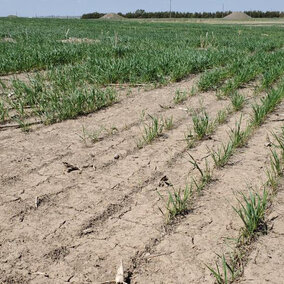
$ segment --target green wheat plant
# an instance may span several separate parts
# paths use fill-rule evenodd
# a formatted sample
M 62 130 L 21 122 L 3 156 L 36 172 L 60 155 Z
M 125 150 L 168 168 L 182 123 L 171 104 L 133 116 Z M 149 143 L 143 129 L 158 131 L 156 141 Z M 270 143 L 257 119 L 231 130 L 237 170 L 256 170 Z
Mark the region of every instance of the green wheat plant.
M 144 124 L 144 132 L 141 139 L 138 140 L 137 143 L 138 148 L 142 148 L 145 145 L 149 144 L 155 139 L 162 135 L 164 129 L 169 130 L 173 129 L 173 117 L 167 118 L 160 118 L 153 116 L 149 115 L 150 119 L 150 122 Z
M 238 265 L 234 258 L 234 257 L 231 256 L 229 260 L 226 259 L 225 255 L 220 256 L 219 254 L 218 257 L 221 262 L 220 266 L 216 260 L 216 269 L 215 269 L 210 266 L 206 265 L 206 266 L 210 271 L 215 279 L 217 284 L 227 284 L 231 283 L 240 275 L 240 271 L 238 267 Z
M 238 93 L 239 92 L 235 92 L 231 95 L 230 99 L 231 97 L 231 102 L 235 111 L 238 111 L 242 109 L 244 105 L 245 101 L 245 100 L 244 96 Z
M 83 125 L 82 127 L 82 134 L 80 135 L 79 136 L 84 143 L 87 144 L 88 140 L 89 141 L 94 144 L 95 143 L 101 140 L 100 136 L 103 130 L 103 129 L 96 130 L 92 131 L 87 130 Z
M 278 135 L 274 133 L 273 134 L 274 137 L 276 141 L 276 143 L 274 143 L 274 147 L 275 146 L 281 150 L 282 156 L 283 161 L 284 159 L 284 127 L 281 128 L 282 132 Z
M 215 123 L 217 126 L 217 124 L 219 125 L 224 124 L 227 120 L 228 116 L 230 112 L 230 110 L 228 109 L 224 109 L 226 110 L 222 110 L 218 111 L 217 116 L 215 120 L 216 121 Z
M 231 140 L 226 144 L 222 144 L 222 146 L 216 150 L 211 151 L 211 156 L 213 160 L 216 167 L 219 168 L 224 167 L 228 162 L 233 153 L 234 149 L 234 146 Z
M 168 193 L 168 197 L 167 201 L 158 191 L 159 196 L 161 197 L 165 204 L 166 209 L 166 213 L 164 213 L 160 208 L 160 210 L 166 217 L 168 222 L 169 221 L 170 221 L 179 215 L 182 215 L 186 213 L 189 209 L 189 203 L 191 195 L 191 192 L 188 185 L 186 185 L 184 189 L 173 190 L 173 192 L 169 191 Z
M 174 126 L 173 117 L 172 115 L 171 117 L 162 119 L 162 124 L 163 122 L 164 127 L 166 130 L 170 130 L 173 129 Z
M 210 128 L 210 124 L 209 117 L 206 111 L 201 112 L 203 113 L 193 113 L 192 119 L 193 123 L 193 128 L 196 135 L 199 140 L 203 139 L 209 132 Z
M 8 111 L 3 102 L 0 101 L 0 121 L 4 122 L 9 116 L 8 113 Z
M 192 178 L 191 187 L 191 191 L 193 191 L 194 186 L 199 195 L 204 188 L 212 179 L 212 171 L 210 168 L 207 159 L 205 162 L 205 169 L 203 170 L 198 163 L 194 157 L 189 153 L 188 154 L 190 158 L 189 162 L 193 165 L 194 168 L 192 169 L 197 169 L 200 174 L 200 179 Z
M 260 232 L 265 234 L 267 231 L 267 226 L 265 220 L 265 213 L 268 206 L 268 190 L 264 189 L 261 197 L 258 193 L 255 193 L 250 191 L 248 196 L 245 196 L 245 194 L 241 193 L 241 199 L 237 199 L 239 204 L 239 208 L 233 207 L 234 210 L 243 222 L 244 226 L 242 230 L 242 237 L 249 240 L 254 237 L 254 235 Z
M 235 148 L 239 148 L 244 146 L 248 139 L 250 132 L 250 128 L 248 127 L 244 129 L 246 130 L 241 130 L 241 127 L 242 115 L 240 119 L 235 125 L 235 128 L 230 130 L 229 136 L 232 143 L 232 147 Z
M 188 95 L 186 91 L 182 91 L 178 89 L 179 90 L 176 90 L 173 100 L 175 104 L 180 104 L 184 102 L 186 99 L 187 101 Z
M 282 151 L 280 158 L 276 150 L 271 150 L 270 161 L 270 168 L 266 170 L 267 180 L 267 185 L 271 187 L 274 191 L 277 189 L 279 182 L 279 177 L 284 175 L 283 174 L 284 168 L 283 164 L 284 162 L 283 157 L 283 153 Z
M 270 91 L 266 96 L 266 97 L 262 99 L 260 104 L 257 104 L 253 105 L 253 114 L 251 124 L 257 126 L 261 125 L 263 122 L 266 116 L 272 111 L 273 111 L 280 101 L 283 99 L 284 95 L 284 88 L 280 87 L 279 89 Z

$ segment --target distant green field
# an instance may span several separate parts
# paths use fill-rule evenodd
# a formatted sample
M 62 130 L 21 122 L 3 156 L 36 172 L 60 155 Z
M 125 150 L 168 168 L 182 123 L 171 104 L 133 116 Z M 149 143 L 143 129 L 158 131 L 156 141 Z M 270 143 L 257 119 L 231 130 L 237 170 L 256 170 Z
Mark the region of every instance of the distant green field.
M 143 83 L 164 84 L 181 80 L 191 74 L 202 73 L 199 83 L 200 90 L 219 89 L 225 94 L 229 94 L 249 81 L 260 79 L 260 88 L 267 88 L 284 73 L 284 47 L 283 27 L 255 27 L 227 25 L 217 25 L 186 23 L 159 23 L 132 21 L 68 20 L 52 19 L 17 19 L 0 18 L 0 76 L 21 72 L 47 70 L 32 77 L 29 83 L 14 80 L 12 86 L 7 86 L 2 82 L 3 88 L 13 92 L 13 100 L 4 94 L 0 102 L 0 118 L 3 122 L 9 119 L 7 108 L 16 108 L 20 120 L 26 117 L 25 107 L 29 106 L 33 113 L 41 117 L 44 121 L 53 122 L 65 119 L 89 112 L 111 103 L 114 99 L 113 91 L 104 88 L 112 84 L 139 84 Z M 76 40 L 65 43 L 61 41 L 71 38 L 79 38 L 84 39 L 81 43 Z M 94 39 L 93 43 L 86 39 Z

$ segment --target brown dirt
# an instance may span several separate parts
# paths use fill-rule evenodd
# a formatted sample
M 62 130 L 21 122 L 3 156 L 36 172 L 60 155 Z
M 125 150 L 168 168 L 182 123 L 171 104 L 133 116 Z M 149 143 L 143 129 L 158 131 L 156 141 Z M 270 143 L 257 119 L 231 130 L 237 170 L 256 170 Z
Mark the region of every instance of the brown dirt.
M 165 175 L 175 188 L 184 187 L 191 177 L 198 175 L 189 162 L 184 134 L 193 121 L 185 109 L 199 109 L 201 102 L 211 117 L 216 116 L 217 112 L 229 105 L 229 101 L 217 99 L 213 91 L 191 97 L 182 105 L 174 105 L 171 100 L 177 88 L 190 90 L 198 78 L 194 77 L 179 83 L 127 97 L 119 103 L 88 116 L 37 129 L 27 134 L 17 129 L 0 130 L 0 163 L 5 166 L 0 168 L 0 265 L 1 269 L 0 283 L 98 283 L 114 279 L 118 265 L 123 259 L 126 273 L 133 283 L 214 283 L 203 263 L 213 264 L 215 253 L 227 248 L 223 237 L 236 236 L 241 225 L 230 206 L 236 204 L 234 192 L 246 189 L 249 184 L 260 184 L 265 178 L 264 166 L 268 163 L 269 150 L 266 139 L 271 130 L 280 128 L 281 124 L 277 119 L 284 109 L 284 103 L 270 117 L 265 125 L 255 132 L 247 147 L 240 149 L 224 169 L 214 171 L 215 180 L 193 204 L 192 212 L 171 226 L 165 226 L 165 220 L 159 209 L 164 207 L 158 192 L 165 196 L 169 188 L 163 181 Z M 167 132 L 153 143 L 141 149 L 137 148 L 137 139 L 141 136 L 143 128 L 143 113 L 167 117 L 173 116 L 175 125 L 173 130 Z M 209 148 L 217 147 L 227 140 L 227 133 L 240 117 L 240 113 L 233 113 L 225 124 L 218 127 L 215 133 L 189 151 L 204 167 Z M 80 138 L 83 125 L 91 132 L 101 126 L 110 129 L 114 127 L 118 130 L 113 136 L 106 132 L 96 144 L 84 143 Z M 253 102 L 253 90 L 248 88 L 241 91 Z M 248 122 L 250 107 L 243 109 L 243 122 Z M 72 166 L 75 170 L 69 171 Z
M 17 41 L 12 38 L 6 37 L 1 39 L 0 38 L 0 42 L 7 42 L 12 43 L 16 43 Z
M 65 43 L 90 43 L 88 44 L 94 43 L 98 43 L 101 41 L 96 39 L 82 38 L 78 38 L 70 37 L 70 38 L 62 40 L 60 40 L 60 42 Z
M 116 20 L 120 20 L 125 19 L 125 18 L 117 14 L 113 13 L 108 13 L 110 14 L 107 14 L 101 17 L 101 19 L 105 19 Z
M 225 17 L 224 18 L 224 19 L 229 20 L 247 20 L 252 18 L 248 15 L 242 12 L 234 12 L 229 15 Z

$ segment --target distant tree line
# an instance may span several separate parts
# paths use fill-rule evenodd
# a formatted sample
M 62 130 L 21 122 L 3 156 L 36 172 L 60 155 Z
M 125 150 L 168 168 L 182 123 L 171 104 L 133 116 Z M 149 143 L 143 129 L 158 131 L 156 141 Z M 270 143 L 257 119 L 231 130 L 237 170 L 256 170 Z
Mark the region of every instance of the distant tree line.
M 92 13 L 83 14 L 81 18 L 84 19 L 96 19 L 100 18 L 106 14 L 103 13 L 94 12 Z
M 218 11 L 213 13 L 209 12 L 204 12 L 200 13 L 196 12 L 195 13 L 185 12 L 168 12 L 170 11 L 162 12 L 147 12 L 144 10 L 140 9 L 136 11 L 124 14 L 119 12 L 118 15 L 128 18 L 132 19 L 137 18 L 189 18 L 222 18 L 230 14 L 231 11 L 222 12 Z M 284 17 L 284 12 L 274 11 L 269 11 L 265 12 L 261 11 L 245 11 L 245 13 L 254 18 L 275 18 Z M 90 13 L 82 15 L 82 19 L 96 19 L 100 18 L 106 14 L 95 12 L 94 13 Z
M 264 12 L 260 11 L 246 11 L 245 13 L 254 18 L 277 18 L 284 17 L 284 12 L 274 11 L 268 11 Z
M 218 12 L 214 13 L 206 12 L 200 13 L 194 12 L 196 13 L 184 12 L 168 12 L 170 11 L 162 12 L 146 12 L 143 10 L 137 10 L 136 12 L 132 13 L 131 12 L 124 14 L 119 14 L 126 18 L 177 18 L 221 18 L 231 13 L 230 11 L 224 12 Z

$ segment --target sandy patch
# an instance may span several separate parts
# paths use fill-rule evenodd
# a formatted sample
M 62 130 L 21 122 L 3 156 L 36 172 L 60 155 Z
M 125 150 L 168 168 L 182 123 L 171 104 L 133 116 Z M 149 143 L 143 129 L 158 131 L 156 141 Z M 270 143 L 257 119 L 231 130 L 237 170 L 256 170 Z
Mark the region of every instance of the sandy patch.
M 229 20 L 247 20 L 252 18 L 246 14 L 242 12 L 234 12 L 228 15 L 229 16 L 224 17 L 224 19 Z
M 101 41 L 97 39 L 81 38 L 70 37 L 70 38 L 62 40 L 59 40 L 59 42 L 66 43 L 76 44 L 85 43 L 89 44 L 98 43 Z
M 107 14 L 100 18 L 103 19 L 116 20 L 120 20 L 125 19 L 125 18 L 117 14 L 113 13 L 108 13 L 110 14 Z
M 1 39 L 0 38 L 0 42 L 1 42 L 16 43 L 17 41 L 12 38 L 8 37 L 6 37 Z

